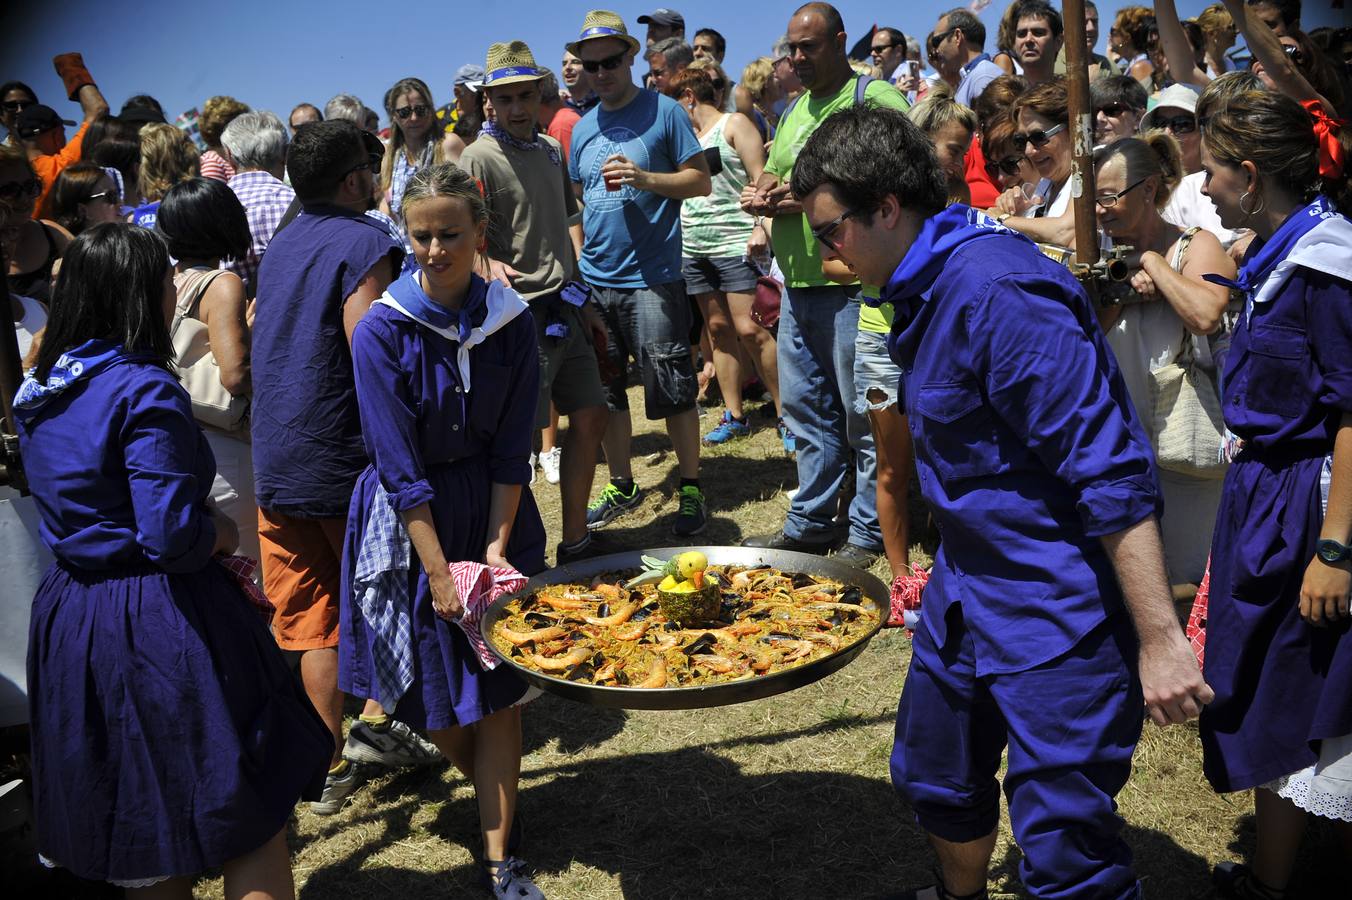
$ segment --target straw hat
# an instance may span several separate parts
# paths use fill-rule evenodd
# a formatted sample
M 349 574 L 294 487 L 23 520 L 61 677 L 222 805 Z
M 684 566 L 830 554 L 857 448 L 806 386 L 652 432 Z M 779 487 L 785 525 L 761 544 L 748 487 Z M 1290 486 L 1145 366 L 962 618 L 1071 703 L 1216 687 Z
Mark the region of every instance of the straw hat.
M 565 46 L 567 51 L 576 56 L 580 55 L 578 49 L 585 41 L 603 38 L 618 38 L 628 43 L 632 51 L 636 53 L 641 49 L 640 42 L 629 34 L 622 18 L 616 13 L 606 10 L 592 10 L 586 14 L 578 40 Z
M 537 66 L 529 47 L 523 42 L 518 40 L 507 43 L 493 43 L 488 49 L 483 78 L 481 84 L 483 88 L 501 86 L 528 81 L 538 81 L 543 77 L 543 73 Z

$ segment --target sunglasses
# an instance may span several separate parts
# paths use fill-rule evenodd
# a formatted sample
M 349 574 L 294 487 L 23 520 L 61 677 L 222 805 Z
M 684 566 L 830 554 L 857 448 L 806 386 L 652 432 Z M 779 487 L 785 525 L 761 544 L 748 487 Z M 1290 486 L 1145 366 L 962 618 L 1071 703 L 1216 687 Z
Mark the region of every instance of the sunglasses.
M 120 205 L 121 195 L 116 188 L 96 193 L 90 195 L 83 201 L 88 203 L 98 201 L 103 201 L 111 205 L 116 206 Z
M 374 176 L 380 173 L 383 155 L 373 153 L 368 155 L 367 161 L 355 165 L 345 172 L 340 180 L 344 179 L 351 174 L 367 168 Z
M 415 114 L 420 118 L 428 115 L 430 111 L 430 107 L 423 104 L 415 104 L 417 105 L 400 107 L 395 110 L 395 115 L 401 120 L 406 120 Z
M 1188 134 L 1197 130 L 1198 124 L 1195 116 L 1190 115 L 1181 115 L 1168 118 L 1157 117 L 1154 122 L 1154 127 L 1176 134 Z
M 41 182 L 36 178 L 31 178 L 27 180 L 10 182 L 0 185 L 0 199 L 7 200 L 15 200 L 21 197 L 36 197 L 41 193 L 42 187 Z
M 838 253 L 839 247 L 832 236 L 846 219 L 860 214 L 862 210 L 847 210 L 832 220 L 819 227 L 810 229 L 813 237 L 828 249 Z
M 716 90 L 722 90 L 726 88 L 726 83 L 722 78 L 711 79 L 711 86 Z
M 986 163 L 986 170 L 993 175 L 998 172 L 1011 176 L 1017 176 L 1020 172 L 1021 166 L 1026 158 L 1023 154 L 1012 154 L 998 160 Z
M 899 46 L 896 42 L 874 46 L 870 48 L 871 55 L 880 55 L 893 48 Z
M 35 105 L 36 101 L 30 100 L 9 100 L 2 103 L 4 110 L 11 112 L 17 112 L 21 111 L 25 108 Z
M 932 51 L 935 50 L 954 33 L 959 29 L 957 27 L 953 27 L 942 33 L 933 35 L 930 40 L 930 47 Z
M 617 69 L 623 64 L 627 55 L 627 51 L 599 60 L 583 60 L 582 65 L 585 71 L 593 74 L 599 71 L 603 68 L 608 71 L 612 71 Z
M 1104 195 L 1100 195 L 1095 198 L 1095 202 L 1104 209 L 1109 209 L 1115 207 L 1120 199 L 1135 188 L 1148 180 L 1150 176 L 1147 176 L 1118 192 Z
M 1031 142 L 1035 148 L 1040 149 L 1049 143 L 1050 139 L 1061 132 L 1067 127 L 1064 122 L 1045 130 L 1037 130 L 1026 133 L 1016 133 L 1012 136 L 1013 146 L 1021 148 Z
M 1120 117 L 1130 110 L 1130 107 L 1122 103 L 1109 103 L 1097 108 L 1097 112 L 1101 113 L 1107 117 L 1112 118 Z

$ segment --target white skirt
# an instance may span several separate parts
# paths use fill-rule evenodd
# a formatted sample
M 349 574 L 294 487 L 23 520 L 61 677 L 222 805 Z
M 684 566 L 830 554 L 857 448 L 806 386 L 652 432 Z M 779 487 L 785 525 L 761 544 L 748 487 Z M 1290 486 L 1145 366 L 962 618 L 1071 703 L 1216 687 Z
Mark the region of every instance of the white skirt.
M 1313 765 L 1262 786 L 1309 813 L 1330 819 L 1352 822 L 1352 733 L 1337 738 L 1321 740 L 1319 760 Z

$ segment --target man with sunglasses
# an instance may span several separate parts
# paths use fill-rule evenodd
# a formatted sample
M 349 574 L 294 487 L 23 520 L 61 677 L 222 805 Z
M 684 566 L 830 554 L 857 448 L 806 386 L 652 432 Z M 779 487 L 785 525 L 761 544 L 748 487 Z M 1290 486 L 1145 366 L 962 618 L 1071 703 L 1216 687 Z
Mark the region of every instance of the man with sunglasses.
M 780 531 L 747 537 L 745 545 L 824 554 L 836 549 L 842 560 L 866 569 L 883 550 L 876 507 L 876 458 L 867 413 L 857 404 L 854 381 L 855 345 L 861 321 L 858 281 L 845 273 L 843 284 L 822 270 L 822 245 L 810 228 L 788 186 L 800 148 L 831 113 L 862 102 L 906 110 L 904 95 L 886 81 L 860 81 L 847 58 L 847 38 L 839 12 L 827 3 L 808 3 L 794 12 L 787 28 L 791 65 L 807 90 L 784 113 L 762 177 L 743 193 L 744 208 L 754 215 L 772 217 L 771 240 L 786 283 L 776 339 L 784 421 L 794 437 L 799 486 Z M 849 523 L 843 546 L 835 524 L 840 494 L 854 471 L 854 495 L 849 507 Z
M 359 767 L 339 754 L 359 752 L 393 767 L 438 759 L 405 727 L 390 724 L 379 705 L 368 700 L 344 747 L 342 731 L 344 697 L 338 686 L 338 631 L 341 566 L 346 518 L 356 480 L 368 462 L 362 438 L 349 345 L 352 329 L 399 271 L 405 251 L 380 223 L 366 215 L 379 162 L 357 125 L 344 119 L 308 124 L 297 132 L 287 152 L 287 169 L 302 212 L 273 236 L 258 269 L 258 302 L 252 338 L 252 428 L 264 589 L 275 606 L 273 633 L 280 647 L 300 653 L 300 674 L 308 696 L 334 736 L 333 755 L 322 798 L 311 806 L 317 814 L 335 814 L 363 779 Z
M 1128 780 L 1144 707 L 1159 725 L 1187 721 L 1212 697 L 1174 612 L 1158 530 L 1159 492 L 1153 453 L 1088 299 L 1069 271 L 1042 256 L 1034 244 L 966 205 L 946 205 L 945 179 L 921 131 L 893 110 L 850 108 L 831 116 L 808 141 L 798 159 L 792 185 L 812 228 L 831 242 L 827 257 L 841 260 L 896 308 L 888 349 L 899 367 L 920 487 L 943 539 L 924 593 L 909 671 L 898 707 L 892 779 L 937 851 L 941 884 L 903 896 L 985 899 L 989 863 L 998 833 L 1001 753 L 1009 749 L 1005 786 L 1024 888 L 1033 897 L 1139 898 L 1140 890 L 1113 798 Z
M 959 103 L 972 108 L 991 81 L 1005 74 L 984 51 L 985 27 L 971 12 L 963 8 L 955 8 L 941 15 L 935 27 L 930 49 L 942 77 L 959 79 L 954 99 Z
M 18 114 L 26 107 L 36 105 L 38 101 L 35 92 L 27 85 L 20 81 L 9 81 L 0 86 L 0 123 L 6 130 L 5 143 L 11 146 L 18 146 L 18 138 L 16 132 Z
M 891 27 L 880 27 L 875 30 L 871 38 L 870 55 L 873 65 L 879 69 L 881 79 L 891 82 L 894 74 L 906 58 L 907 50 L 906 36 L 901 30 Z
M 682 538 L 699 533 L 707 523 L 705 500 L 699 484 L 700 442 L 696 379 L 690 351 L 691 312 L 681 273 L 680 201 L 710 193 L 711 181 L 705 157 L 684 110 L 671 98 L 642 89 L 632 82 L 632 66 L 641 47 L 617 14 L 602 9 L 587 13 L 579 38 L 566 48 L 581 59 L 601 102 L 574 126 L 568 174 L 582 203 L 583 244 L 578 265 L 609 331 L 608 361 L 616 374 L 605 387 L 610 415 L 603 444 L 611 478 L 587 512 L 588 528 L 600 528 L 640 502 L 641 490 L 633 481 L 630 440 L 632 427 L 626 390 L 629 357 L 637 358 L 642 372 L 646 417 L 664 420 L 677 457 L 680 479 L 673 533 Z
M 63 118 L 51 107 L 40 104 L 28 106 L 18 113 L 15 122 L 15 130 L 42 185 L 42 189 L 32 217 L 37 218 L 47 196 L 62 170 L 80 160 L 84 135 L 95 118 L 108 113 L 108 104 L 94 82 L 79 53 L 68 53 L 54 57 L 53 64 L 65 87 L 69 98 L 80 103 L 84 117 L 72 139 L 67 140 L 64 126 L 76 124 Z

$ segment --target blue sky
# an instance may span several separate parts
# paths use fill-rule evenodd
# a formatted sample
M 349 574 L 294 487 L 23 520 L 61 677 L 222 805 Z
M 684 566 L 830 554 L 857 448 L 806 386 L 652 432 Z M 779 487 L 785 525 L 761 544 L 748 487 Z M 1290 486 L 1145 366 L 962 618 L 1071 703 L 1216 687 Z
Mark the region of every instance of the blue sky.
M 7 0 L 0 15 L 0 81 L 17 78 L 31 84 L 43 102 L 78 120 L 77 105 L 67 102 L 49 61 L 57 53 L 79 49 L 115 111 L 129 95 L 146 92 L 159 98 L 171 118 L 215 94 L 229 94 L 258 109 L 271 109 L 284 118 L 302 100 L 320 105 L 337 92 L 353 93 L 378 112 L 385 88 L 411 74 L 428 81 L 438 105 L 450 100 L 453 71 L 467 61 L 482 63 L 487 46 L 494 41 L 525 39 L 540 63 L 557 70 L 563 44 L 575 37 L 590 2 L 489 2 L 425 4 L 299 0 L 231 0 L 225 3 L 186 3 L 161 0 Z M 734 79 L 747 61 L 767 53 L 798 3 L 728 2 L 724 0 L 681 0 L 671 5 L 685 16 L 688 36 L 706 24 L 719 30 L 729 41 L 727 68 Z M 903 2 L 840 2 L 851 44 L 873 24 L 894 26 L 923 37 L 954 0 L 907 0 Z M 1330 10 L 1330 0 L 1306 0 L 1305 28 L 1334 23 L 1347 12 Z M 642 40 L 636 17 L 655 7 L 626 4 L 616 8 Z M 1005 2 L 997 0 L 981 14 L 992 38 Z M 1188 17 L 1205 7 L 1205 0 L 1177 0 L 1181 14 Z M 1112 13 L 1124 3 L 1101 2 L 1103 42 Z

